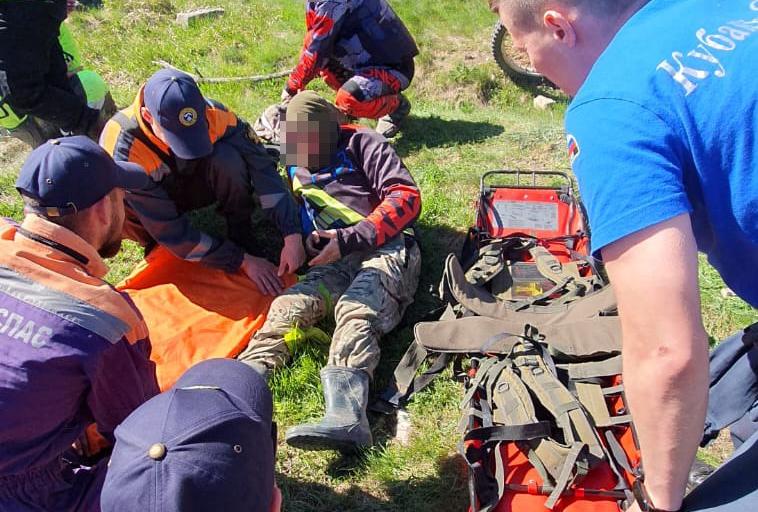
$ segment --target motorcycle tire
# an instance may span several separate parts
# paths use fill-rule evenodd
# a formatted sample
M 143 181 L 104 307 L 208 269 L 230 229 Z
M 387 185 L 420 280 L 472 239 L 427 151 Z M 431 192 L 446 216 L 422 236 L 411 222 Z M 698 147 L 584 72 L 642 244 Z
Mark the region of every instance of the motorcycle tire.
M 557 87 L 546 78 L 531 67 L 526 56 L 517 55 L 519 52 L 513 48 L 510 36 L 506 28 L 501 22 L 497 22 L 494 28 L 491 40 L 491 51 L 496 62 L 501 69 L 516 85 L 526 88 L 534 88 L 540 86 L 544 86 L 555 88 Z

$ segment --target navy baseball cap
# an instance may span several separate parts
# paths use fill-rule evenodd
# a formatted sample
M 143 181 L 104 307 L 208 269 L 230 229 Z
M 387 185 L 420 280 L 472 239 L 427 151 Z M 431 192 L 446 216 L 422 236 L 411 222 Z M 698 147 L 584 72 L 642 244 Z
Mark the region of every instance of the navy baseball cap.
M 101 509 L 105 512 L 119 512 L 131 510 L 142 512 L 177 510 L 185 512 L 220 510 L 226 512 L 269 512 L 273 495 L 276 427 L 272 420 L 273 407 L 271 394 L 263 377 L 249 366 L 234 359 L 210 359 L 188 369 L 171 389 L 149 400 L 134 411 L 115 431 L 116 440 L 101 496 Z
M 144 87 L 143 96 L 144 105 L 165 133 L 168 145 L 175 155 L 183 159 L 195 159 L 211 155 L 213 148 L 208 131 L 206 112 L 207 104 L 195 80 L 187 74 L 177 70 L 163 69 L 152 75 Z
M 115 188 L 134 190 L 144 188 L 150 179 L 141 166 L 131 163 L 114 161 L 108 153 L 92 140 L 83 135 L 49 140 L 34 150 L 23 164 L 16 182 L 16 187 L 19 193 L 37 201 L 39 206 L 26 206 L 27 211 L 50 217 L 57 217 L 75 213 L 90 207 L 99 201 Z

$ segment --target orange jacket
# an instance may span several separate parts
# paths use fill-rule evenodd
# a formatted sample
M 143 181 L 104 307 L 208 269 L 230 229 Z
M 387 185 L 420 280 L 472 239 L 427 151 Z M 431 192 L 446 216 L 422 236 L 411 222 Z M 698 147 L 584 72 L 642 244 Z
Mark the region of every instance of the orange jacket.
M 149 360 L 150 346 L 147 328 L 139 312 L 126 294 L 119 292 L 102 279 L 108 270 L 94 247 L 71 231 L 35 215 L 28 215 L 21 225 L 0 218 L 0 352 L 2 359 L 0 374 L 0 481 L 4 476 L 35 472 L 50 464 L 60 465 L 58 459 L 85 430 L 92 421 L 97 422 L 99 431 L 111 440 L 113 431 L 133 410 L 158 392 L 154 363 Z

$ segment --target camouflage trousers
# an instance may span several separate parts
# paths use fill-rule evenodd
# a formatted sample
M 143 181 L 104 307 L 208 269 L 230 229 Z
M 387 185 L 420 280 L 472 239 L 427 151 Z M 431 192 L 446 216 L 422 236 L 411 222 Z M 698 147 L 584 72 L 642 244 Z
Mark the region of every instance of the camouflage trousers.
M 421 258 L 418 244 L 402 233 L 380 248 L 367 253 L 351 254 L 334 263 L 310 269 L 302 280 L 288 289 L 273 301 L 264 325 L 252 338 L 248 346 L 237 358 L 254 366 L 264 366 L 270 371 L 286 363 L 291 356 L 283 337 L 295 326 L 302 328 L 311 327 L 327 315 L 329 303 L 334 305 L 335 326 L 327 364 L 362 369 L 372 376 L 380 358 L 379 339 L 399 323 L 408 305 L 412 302 L 419 280 Z

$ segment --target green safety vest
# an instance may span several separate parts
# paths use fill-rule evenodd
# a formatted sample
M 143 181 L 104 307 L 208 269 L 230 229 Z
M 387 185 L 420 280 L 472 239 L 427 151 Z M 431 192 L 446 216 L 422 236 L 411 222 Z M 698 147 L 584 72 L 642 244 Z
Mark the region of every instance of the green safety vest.
M 339 175 L 353 172 L 357 172 L 343 151 L 339 154 L 342 164 L 330 170 L 312 174 L 310 182 L 302 183 L 295 174 L 296 166 L 291 166 L 287 168 L 294 194 L 303 199 L 305 214 L 315 229 L 323 230 L 343 228 L 354 225 L 365 219 L 366 217 L 328 194 L 324 189 L 326 185 L 337 179 Z M 402 231 L 409 236 L 414 236 L 414 231 L 411 227 Z
M 335 179 L 338 173 L 329 173 L 313 174 L 314 180 L 310 183 L 303 184 L 294 174 L 294 167 L 290 167 L 290 177 L 294 193 L 303 200 L 306 215 L 316 229 L 326 230 L 346 227 L 356 224 L 365 219 L 365 216 L 357 212 L 328 194 L 322 187 Z

